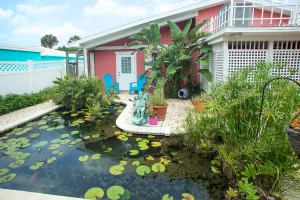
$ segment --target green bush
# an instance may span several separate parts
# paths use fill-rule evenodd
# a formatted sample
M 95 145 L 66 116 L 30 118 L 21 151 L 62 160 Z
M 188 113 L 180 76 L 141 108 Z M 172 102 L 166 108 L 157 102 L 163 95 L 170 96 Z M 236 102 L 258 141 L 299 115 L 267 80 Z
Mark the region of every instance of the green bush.
M 76 111 L 83 108 L 88 108 L 92 114 L 97 115 L 101 115 L 101 110 L 108 108 L 108 106 L 112 104 L 114 98 L 118 98 L 115 92 L 111 90 L 110 94 L 106 95 L 104 89 L 103 90 L 104 83 L 103 79 L 99 79 L 95 77 L 84 77 L 86 76 L 76 77 L 66 76 L 64 79 L 60 78 L 53 82 L 55 83 L 55 95 L 53 99 L 56 104 L 60 104 L 64 106 L 68 110 Z
M 15 94 L 9 94 L 5 96 L 0 96 L 0 115 L 4 114 L 20 109 L 30 106 L 32 106 L 43 102 L 43 99 L 41 94 L 39 93 L 34 93 L 30 94 L 25 94 L 21 95 Z
M 299 169 L 292 167 L 299 162 L 290 146 L 284 126 L 290 122 L 294 113 L 297 109 L 300 103 L 299 88 L 294 84 L 284 80 L 274 81 L 266 90 L 261 130 L 259 130 L 259 138 L 256 145 L 256 133 L 262 88 L 267 81 L 275 77 L 272 72 L 276 66 L 264 62 L 259 64 L 254 68 L 250 68 L 235 74 L 229 78 L 226 82 L 213 84 L 209 92 L 212 99 L 206 106 L 205 111 L 201 113 L 193 112 L 189 114 L 184 127 L 190 140 L 195 142 L 201 150 L 214 151 L 219 155 L 216 157 L 223 161 L 223 171 L 234 181 L 235 186 L 239 181 L 240 192 L 247 197 L 251 196 L 251 199 L 255 199 L 253 192 L 247 194 L 242 188 L 246 189 L 240 180 L 249 180 L 249 184 L 253 183 L 253 188 L 257 188 L 257 195 L 272 196 L 276 197 L 283 192 L 280 186 L 284 177 L 295 179 L 294 174 Z M 299 181 L 299 177 L 295 180 Z
M 156 88 L 154 91 L 153 95 L 151 95 L 150 100 L 151 105 L 154 106 L 165 106 L 166 104 L 164 94 L 164 90 L 160 88 L 161 89 Z

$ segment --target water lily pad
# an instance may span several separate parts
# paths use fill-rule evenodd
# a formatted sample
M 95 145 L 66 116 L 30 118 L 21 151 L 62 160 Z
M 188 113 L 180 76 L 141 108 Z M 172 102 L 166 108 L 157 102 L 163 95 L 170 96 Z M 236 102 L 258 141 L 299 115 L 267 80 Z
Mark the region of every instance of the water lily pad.
M 62 138 L 66 138 L 70 135 L 66 133 L 64 135 L 63 133 L 60 137 Z
M 15 138 L 11 138 L 7 140 L 6 143 L 9 143 L 16 142 L 17 139 Z
M 27 142 L 23 142 L 25 143 L 20 143 L 22 144 L 18 147 L 22 149 L 23 149 L 31 145 L 31 143 Z
M 122 162 L 121 160 L 119 165 L 125 166 L 126 164 L 127 166 L 127 161 L 122 160 Z
M 148 166 L 142 165 L 138 167 L 137 166 L 136 172 L 138 175 L 143 176 L 150 173 L 151 171 L 151 170 Z
M 143 141 L 143 139 L 141 138 L 136 138 L 136 141 L 139 142 Z
M 20 152 L 20 154 L 19 154 L 14 158 L 17 160 L 22 160 L 30 156 L 30 153 L 24 153 Z
M 125 136 L 130 137 L 134 136 L 133 135 L 132 133 L 126 133 Z
M 97 134 L 93 134 L 92 136 L 93 138 L 97 138 L 101 135 Z
M 47 148 L 50 150 L 56 149 L 60 147 L 60 144 L 52 144 Z
M 12 168 L 17 168 L 24 164 L 25 161 L 23 160 L 16 160 L 16 161 L 10 164 L 9 167 Z
M 89 156 L 87 155 L 83 155 L 85 156 L 80 156 L 78 159 L 79 161 L 84 162 L 88 160 L 89 158 Z
M 49 127 L 51 128 L 47 128 L 46 131 L 52 131 L 56 129 L 55 127 Z
M 104 152 L 111 152 L 112 150 L 112 148 L 108 147 L 110 148 L 105 148 Z
M 55 150 L 51 153 L 53 154 L 57 154 L 61 151 L 58 150 Z
M 0 176 L 1 176 L 7 173 L 9 170 L 8 168 L 3 168 L 1 169 L 0 170 Z
M 120 199 L 123 194 L 124 196 L 125 190 L 123 187 L 117 185 L 115 186 L 110 187 L 107 191 L 107 195 L 109 199 L 114 200 Z
M 14 128 L 13 130 L 14 132 L 21 131 L 23 129 L 21 128 Z
M 62 155 L 63 153 L 61 150 L 58 154 L 58 155 Z
M 151 168 L 153 170 L 151 171 L 158 172 L 164 172 L 166 168 L 165 165 L 164 165 L 160 163 L 156 163 L 154 164 L 153 164 Z
M 139 161 L 135 161 L 131 164 L 134 166 L 139 166 L 140 164 L 140 162 Z
M 161 145 L 161 143 L 159 142 L 151 142 L 151 146 L 154 147 L 160 147 Z
M 61 113 L 64 115 L 69 114 L 71 112 L 65 111 Z
M 76 139 L 75 142 L 81 142 L 83 140 L 80 138 L 78 139 Z
M 153 135 L 148 135 L 148 138 L 155 138 L 155 136 Z
M 40 121 L 36 124 L 39 125 L 43 125 L 47 124 L 47 121 L 43 120 Z
M 38 147 L 40 147 L 45 145 L 49 143 L 46 141 L 41 141 L 37 143 L 33 146 Z
M 84 136 L 83 138 L 87 140 L 88 139 L 90 139 L 90 136 Z
M 16 132 L 15 135 L 18 136 L 25 134 L 25 131 L 18 131 L 20 132 Z
M 34 165 L 33 165 L 29 167 L 31 170 L 36 170 L 40 168 L 40 166 Z
M 140 152 L 137 150 L 130 150 L 129 153 L 131 155 L 136 155 Z
M 44 165 L 44 164 L 45 163 L 40 161 L 35 164 L 40 167 Z
M 124 169 L 124 167 L 120 165 L 114 165 L 116 166 L 112 166 L 109 170 L 111 174 L 115 175 L 119 175 L 123 173 Z
M 60 125 L 55 128 L 56 129 L 62 129 L 66 127 L 64 125 Z
M 173 200 L 173 197 L 168 194 L 166 194 L 164 195 L 162 200 Z
M 97 200 L 101 198 L 103 198 L 104 194 L 104 193 L 103 189 L 96 187 L 92 188 L 91 188 L 85 193 L 84 198 L 87 199 L 93 200 Z
M 72 131 L 71 134 L 74 135 L 79 133 L 79 131 Z
M 51 112 L 50 115 L 54 115 L 58 113 L 55 111 L 53 112 Z
M 16 173 L 12 173 L 8 175 L 1 178 L 3 184 L 4 183 L 11 181 L 16 177 Z
M 40 135 L 40 133 L 34 133 L 30 135 L 30 137 L 35 138 L 35 137 L 39 137 Z
M 52 140 L 51 143 L 60 143 L 61 142 L 61 138 L 59 138 Z
M 95 154 L 90 157 L 94 160 L 96 160 L 101 158 L 101 154 Z
M 71 141 L 68 139 L 63 139 L 65 140 L 60 140 L 60 144 L 63 145 L 69 143 Z
M 182 196 L 185 197 L 181 200 L 194 200 L 194 198 L 191 194 L 187 193 L 183 193 Z
M 46 129 L 50 127 L 47 125 L 43 125 L 45 126 L 42 126 L 38 129 Z
M 71 143 L 70 141 L 70 145 L 75 145 L 76 143 L 76 141 L 72 141 Z
M 74 117 L 78 116 L 78 114 L 76 113 L 72 113 L 71 116 Z
M 47 164 L 49 164 L 55 161 L 56 160 L 58 159 L 55 157 L 53 157 L 47 160 Z

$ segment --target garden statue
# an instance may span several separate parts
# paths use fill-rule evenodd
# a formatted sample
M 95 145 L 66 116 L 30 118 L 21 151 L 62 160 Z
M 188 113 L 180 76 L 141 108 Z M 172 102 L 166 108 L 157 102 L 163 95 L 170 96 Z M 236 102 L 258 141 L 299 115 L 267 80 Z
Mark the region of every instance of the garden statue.
M 133 114 L 133 117 L 132 122 L 137 125 L 143 125 L 147 123 L 148 122 L 146 112 L 146 103 L 149 101 L 150 97 L 148 93 L 142 94 L 141 92 L 140 94 L 135 96 L 134 99 L 135 100 L 128 99 L 131 101 L 135 102 Z

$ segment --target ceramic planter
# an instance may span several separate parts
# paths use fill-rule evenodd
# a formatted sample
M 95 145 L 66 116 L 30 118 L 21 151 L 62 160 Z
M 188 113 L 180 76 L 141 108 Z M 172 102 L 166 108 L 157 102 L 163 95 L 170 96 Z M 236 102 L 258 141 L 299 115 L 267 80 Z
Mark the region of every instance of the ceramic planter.
M 298 158 L 300 158 L 300 134 L 299 130 L 295 130 L 289 125 L 288 124 L 285 128 L 288 135 L 289 141 L 294 151 Z
M 168 104 L 167 104 L 163 106 L 152 106 L 155 112 L 156 116 L 157 116 L 159 121 L 163 121 L 165 118 L 168 106 Z
M 149 124 L 152 125 L 157 125 L 158 123 L 158 117 L 156 116 L 151 117 L 150 115 L 149 120 Z

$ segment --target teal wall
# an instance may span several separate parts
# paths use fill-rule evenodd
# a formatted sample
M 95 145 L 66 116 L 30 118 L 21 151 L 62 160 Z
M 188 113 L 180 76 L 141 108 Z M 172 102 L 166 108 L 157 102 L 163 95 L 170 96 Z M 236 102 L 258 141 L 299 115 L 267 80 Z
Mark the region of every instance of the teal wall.
M 14 50 L 0 49 L 0 61 L 26 61 L 30 60 L 37 61 L 54 61 L 67 59 L 65 57 L 59 56 L 41 56 L 41 53 L 39 52 L 32 52 L 26 51 Z M 70 62 L 71 61 L 75 60 L 75 58 L 69 57 Z M 79 60 L 83 60 L 82 56 Z
M 0 61 L 25 61 L 29 60 L 40 61 L 41 59 L 40 52 L 32 52 L 26 51 L 12 50 L 0 49 Z

